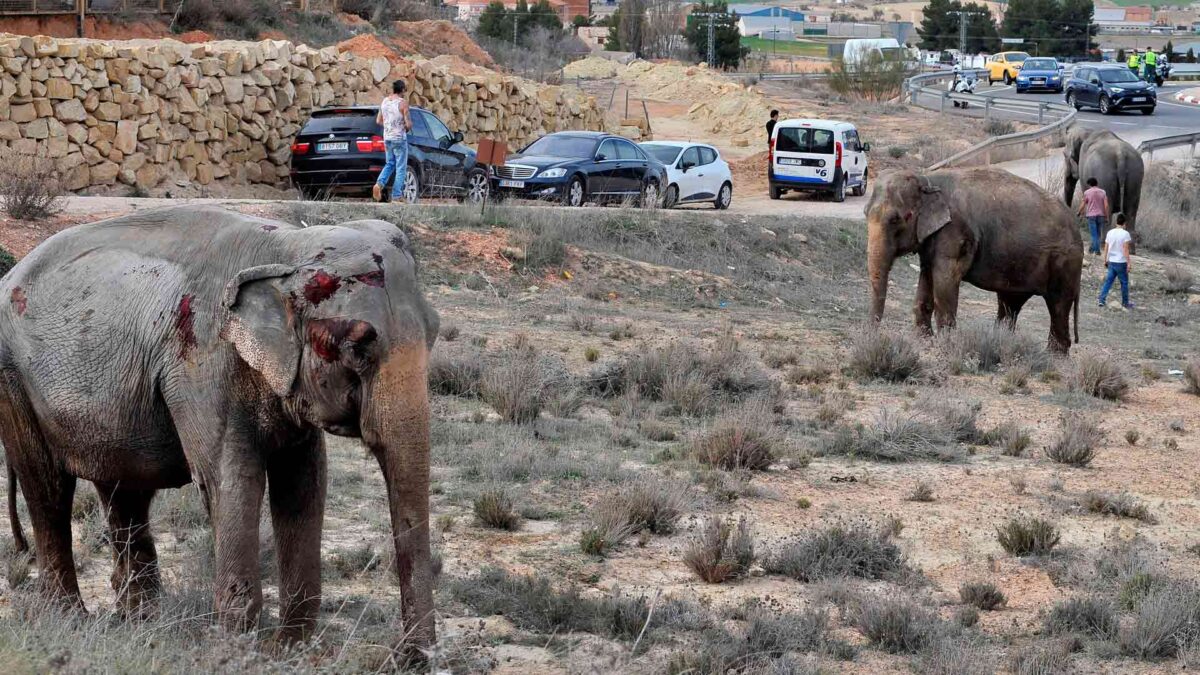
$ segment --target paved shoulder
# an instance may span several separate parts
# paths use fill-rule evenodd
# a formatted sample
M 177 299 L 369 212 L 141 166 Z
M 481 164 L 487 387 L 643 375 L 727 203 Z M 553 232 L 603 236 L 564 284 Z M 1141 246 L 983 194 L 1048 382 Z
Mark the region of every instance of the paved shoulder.
M 1175 97 L 1178 102 L 1195 105 L 1200 106 L 1200 87 L 1183 90 L 1177 93 Z

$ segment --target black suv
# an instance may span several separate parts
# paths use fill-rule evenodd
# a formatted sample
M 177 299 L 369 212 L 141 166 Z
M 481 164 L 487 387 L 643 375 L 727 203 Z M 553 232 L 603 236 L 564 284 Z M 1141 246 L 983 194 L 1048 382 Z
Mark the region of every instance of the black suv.
M 1084 106 L 1095 106 L 1104 114 L 1127 110 L 1139 110 L 1146 115 L 1152 115 L 1156 106 L 1156 91 L 1154 85 L 1143 81 L 1127 67 L 1122 65 L 1099 65 L 1081 64 L 1076 66 L 1065 88 L 1066 102 L 1078 110 Z
M 555 200 L 569 206 L 581 206 L 586 202 L 607 203 L 629 201 L 648 207 L 660 206 L 667 179 L 666 167 L 624 137 L 599 132 L 569 131 L 549 134 L 538 139 L 514 155 L 508 157 L 504 165 L 493 167 L 492 193 L 499 198 L 508 197 Z
M 386 157 L 381 126 L 376 123 L 377 106 L 350 106 L 315 110 L 292 144 L 291 178 L 304 197 L 310 199 L 335 193 L 369 193 L 385 165 Z M 451 197 L 474 202 L 482 200 L 488 188 L 487 176 L 482 166 L 476 166 L 476 152 L 462 144 L 463 137 L 460 132 L 453 132 L 436 116 L 422 108 L 410 107 L 412 129 L 409 133 L 408 171 L 403 191 L 406 201 L 412 202 L 421 197 Z

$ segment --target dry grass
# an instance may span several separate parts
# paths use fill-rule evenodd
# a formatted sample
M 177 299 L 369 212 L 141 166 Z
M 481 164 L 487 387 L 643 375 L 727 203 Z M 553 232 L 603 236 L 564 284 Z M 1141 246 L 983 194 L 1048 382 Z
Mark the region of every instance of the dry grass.
M 515 512 L 512 498 L 502 490 L 490 489 L 480 493 L 473 501 L 473 512 L 478 523 L 487 527 L 510 531 L 514 531 L 520 528 L 521 517 Z
M 1165 284 L 1163 289 L 1166 294 L 1181 294 L 1188 293 L 1195 282 L 1195 277 L 1189 270 L 1178 264 L 1170 264 L 1164 267 Z
M 782 436 L 776 430 L 772 412 L 763 401 L 752 401 L 718 417 L 713 427 L 697 439 L 693 446 L 693 452 L 697 460 L 705 464 L 728 470 L 767 470 L 784 448 Z
M 1020 457 L 1032 442 L 1032 438 L 1021 426 L 1009 420 L 983 433 L 981 440 L 984 445 L 997 446 L 1001 449 L 1001 453 L 1006 456 Z
M 429 361 L 428 370 L 429 387 L 434 394 L 467 397 L 479 396 L 483 374 L 483 352 L 476 350 L 467 350 L 463 352 L 450 352 L 443 347 L 435 349 Z
M 769 555 L 763 565 L 766 572 L 783 575 L 805 582 L 811 582 L 829 578 L 848 577 L 867 579 L 897 579 L 907 570 L 901 551 L 889 534 L 877 525 L 861 521 L 852 523 L 839 523 L 819 529 L 807 531 Z
M 1096 446 L 1103 440 L 1103 432 L 1091 418 L 1078 413 L 1063 415 L 1059 432 L 1053 443 L 1045 449 L 1046 456 L 1058 463 L 1078 467 L 1087 467 L 1096 456 Z
M 745 575 L 757 557 L 749 523 L 744 518 L 738 520 L 736 527 L 732 522 L 716 517 L 709 517 L 701 526 L 700 532 L 690 540 L 683 554 L 684 563 L 704 582 L 712 584 L 721 583 Z
M 1157 522 L 1149 510 L 1148 506 L 1127 493 L 1121 493 L 1115 494 L 1093 490 L 1089 490 L 1081 500 L 1081 504 L 1088 512 L 1134 519 L 1150 524 Z
M 959 597 L 962 602 L 982 610 L 990 611 L 1002 608 L 1007 604 L 1007 598 L 999 589 L 989 582 L 969 582 L 962 584 L 959 588 Z
M 1050 357 L 1043 345 L 1032 337 L 1014 331 L 994 321 L 940 332 L 937 338 L 937 348 L 952 373 L 989 373 L 1022 366 L 1024 372 L 1032 373 L 1044 371 L 1050 364 Z
M 902 382 L 918 376 L 921 372 L 920 352 L 916 343 L 904 334 L 887 332 L 873 328 L 861 332 L 852 344 L 848 367 L 850 372 L 862 381 L 879 380 L 894 382 Z
M 1117 401 L 1124 399 L 1130 390 L 1129 378 L 1117 357 L 1107 354 L 1081 353 L 1075 356 L 1066 376 L 1066 383 L 1070 391 L 1081 393 L 1098 398 Z
M 51 160 L 24 156 L 10 152 L 0 155 L 0 205 L 9 217 L 19 220 L 41 220 L 59 213 L 63 207 L 61 198 L 63 191 Z
M 932 487 L 928 482 L 922 481 L 917 484 L 907 498 L 910 501 L 927 503 L 937 501 Z
M 1143 245 L 1152 250 L 1164 252 L 1184 251 L 1190 253 L 1200 252 L 1200 226 L 1197 219 L 1200 212 L 1200 173 L 1166 163 L 1149 165 L 1143 184 L 1143 193 L 1139 208 L 1137 228 Z
M 823 384 L 829 380 L 833 371 L 829 366 L 821 364 L 801 364 L 789 369 L 786 375 L 786 381 L 792 384 L 798 385 L 803 384 Z
M 853 624 L 870 642 L 886 652 L 896 654 L 916 654 L 938 639 L 945 631 L 943 624 L 934 613 L 903 597 L 871 597 L 863 601 L 854 613 Z
M 1097 639 L 1108 640 L 1116 637 L 1118 628 L 1118 619 L 1111 604 L 1099 598 L 1088 597 L 1086 598 L 1073 598 L 1058 602 L 1053 606 L 1043 622 L 1043 631 L 1049 635 L 1078 634 Z
M 1200 395 L 1200 359 L 1193 358 L 1185 365 L 1183 377 L 1184 385 L 1184 390 L 1188 393 L 1195 395 Z
M 1128 630 L 1123 632 L 1120 637 L 1122 652 L 1136 658 L 1151 660 L 1177 656 L 1192 646 L 1196 638 L 1195 626 L 1200 624 L 1200 590 L 1191 584 L 1172 583 L 1162 585 L 1146 595 L 1140 603 Z
M 997 539 L 1002 548 L 1011 555 L 1021 557 L 1033 555 L 1038 556 L 1049 554 L 1059 543 L 1061 536 L 1056 526 L 1042 519 L 1030 517 L 1017 517 L 1008 521 L 997 529 Z
M 821 454 L 828 456 L 844 456 L 889 462 L 932 461 L 950 462 L 962 459 L 966 453 L 956 442 L 952 430 L 912 413 L 904 413 L 883 409 L 872 425 L 864 427 L 839 427 L 831 437 L 825 441 L 821 448 Z

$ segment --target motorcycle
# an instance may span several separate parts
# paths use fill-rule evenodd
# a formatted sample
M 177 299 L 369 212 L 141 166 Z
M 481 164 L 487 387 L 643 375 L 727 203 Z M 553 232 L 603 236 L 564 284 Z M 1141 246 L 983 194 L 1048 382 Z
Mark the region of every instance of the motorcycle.
M 973 73 L 963 75 L 956 68 L 955 77 L 951 84 L 950 89 L 951 93 L 964 94 L 974 94 L 977 80 Z M 954 107 L 968 108 L 968 101 L 952 100 Z
M 1170 64 L 1164 61 L 1162 61 L 1157 64 L 1155 73 L 1154 84 L 1159 87 L 1162 87 L 1165 81 L 1169 78 L 1171 70 Z

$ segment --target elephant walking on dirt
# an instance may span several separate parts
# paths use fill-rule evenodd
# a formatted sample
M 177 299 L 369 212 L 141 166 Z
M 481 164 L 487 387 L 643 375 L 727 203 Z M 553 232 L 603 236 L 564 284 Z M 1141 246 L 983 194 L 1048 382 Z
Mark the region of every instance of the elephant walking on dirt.
M 93 482 L 107 511 L 115 558 L 113 585 L 123 610 L 133 612 L 154 598 L 159 586 L 156 550 L 149 528 L 149 508 L 156 491 L 197 482 L 215 532 L 215 606 L 223 625 L 244 630 L 256 625 L 262 603 L 259 569 L 259 521 L 264 492 L 268 492 L 278 558 L 281 626 L 285 638 L 304 638 L 314 626 L 321 597 L 320 548 L 327 462 L 321 432 L 362 438 L 384 471 L 406 631 L 421 645 L 434 642 L 434 624 L 428 524 L 429 436 L 426 359 L 437 333 L 438 319 L 421 294 L 408 238 L 398 227 L 373 219 L 305 229 L 209 207 L 180 207 L 155 210 L 72 228 L 53 236 L 24 258 L 0 284 L 0 437 L 29 509 L 42 582 L 49 593 L 82 609 L 72 551 L 71 509 L 77 478 Z M 10 501 L 14 535 L 21 531 Z
M 1076 127 L 1069 134 L 1064 150 L 1064 172 L 1063 176 L 1064 200 L 1068 207 L 1072 205 L 1079 182 L 1095 177 L 1099 187 L 1105 191 L 1113 214 L 1124 213 L 1126 217 L 1126 227 L 1137 242 L 1136 224 L 1144 173 L 1144 162 L 1135 148 L 1108 130 L 1088 130 Z M 1101 232 L 1101 240 L 1105 233 Z
M 1014 325 L 1025 302 L 1035 294 L 1044 298 L 1051 318 L 1049 348 L 1062 353 L 1069 352 L 1071 312 L 1075 311 L 1075 339 L 1078 343 L 1078 305 L 1082 259 L 1082 244 L 1079 229 L 1069 209 L 1031 182 L 998 169 L 976 168 L 920 173 L 907 169 L 886 174 L 878 181 L 866 209 L 868 232 L 868 269 L 872 301 L 871 315 L 877 322 L 883 315 L 890 270 L 896 257 L 917 252 L 921 265 L 914 313 L 917 327 L 928 334 L 932 315 L 936 314 L 938 329 L 955 326 L 961 281 L 998 294 L 997 320 Z

